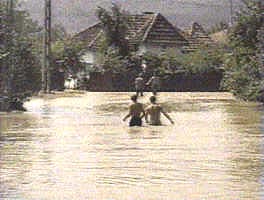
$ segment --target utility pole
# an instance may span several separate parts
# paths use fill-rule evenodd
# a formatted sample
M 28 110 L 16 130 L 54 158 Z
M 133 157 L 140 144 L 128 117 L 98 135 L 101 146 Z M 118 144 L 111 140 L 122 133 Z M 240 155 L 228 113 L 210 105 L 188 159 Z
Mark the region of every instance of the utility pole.
M 259 38 L 258 37 L 259 43 L 259 60 L 261 67 L 261 68 L 264 72 L 264 12 L 263 14 L 264 6 L 264 2 L 261 0 L 259 2 L 260 12 L 260 16 L 261 26 L 258 34 Z
M 14 40 L 13 36 L 14 32 L 14 1 L 12 0 L 7 0 L 6 9 L 7 7 L 6 13 L 7 11 L 7 22 L 8 32 L 9 32 L 6 39 L 6 43 L 8 48 L 9 53 L 7 61 L 6 70 L 7 75 L 6 82 L 6 91 L 8 96 L 11 97 L 13 92 L 14 66 Z
M 230 2 L 230 26 L 233 26 L 233 19 L 234 13 L 233 15 L 234 10 L 233 5 L 233 0 L 229 0 Z
M 45 0 L 45 8 L 44 31 L 44 59 L 42 69 L 42 91 L 45 93 L 50 93 L 51 89 L 51 79 L 50 72 L 52 55 L 51 54 L 51 0 Z

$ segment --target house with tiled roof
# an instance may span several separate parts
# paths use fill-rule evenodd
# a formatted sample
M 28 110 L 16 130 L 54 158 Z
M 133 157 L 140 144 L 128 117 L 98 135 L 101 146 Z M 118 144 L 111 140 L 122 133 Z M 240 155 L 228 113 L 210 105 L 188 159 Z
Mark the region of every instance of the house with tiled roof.
M 211 47 L 215 45 L 215 43 L 213 40 L 205 30 L 202 26 L 202 25 L 196 22 L 195 21 L 192 25 L 191 29 L 190 31 L 186 31 L 184 35 L 186 39 L 187 39 L 189 43 L 186 47 L 185 49 L 187 52 L 191 52 L 196 50 L 203 46 L 209 46 Z
M 142 14 L 133 15 L 129 15 L 128 28 L 126 39 L 128 40 L 129 48 L 130 50 L 140 54 L 147 52 L 157 53 L 161 53 L 169 49 L 175 51 L 175 53 L 182 53 L 185 51 L 185 47 L 188 46 L 189 42 L 183 35 L 181 30 L 173 26 L 163 15 L 159 13 L 146 12 Z M 83 58 L 85 62 L 91 64 L 96 63 L 96 55 L 104 34 L 103 32 L 103 28 L 101 23 L 97 23 L 83 31 L 73 37 L 78 40 L 83 41 L 87 44 L 86 52 Z

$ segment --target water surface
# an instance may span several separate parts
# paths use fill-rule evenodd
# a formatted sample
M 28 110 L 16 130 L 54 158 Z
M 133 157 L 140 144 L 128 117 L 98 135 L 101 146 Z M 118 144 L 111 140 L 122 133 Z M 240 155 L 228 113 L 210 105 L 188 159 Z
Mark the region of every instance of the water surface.
M 174 200 L 178 199 L 199 200 L 203 199 L 232 200 L 260 200 L 264 198 L 264 177 L 263 158 L 264 143 L 263 136 L 264 126 L 263 109 L 259 104 L 237 101 L 228 93 L 162 93 L 158 94 L 158 100 L 166 109 L 175 121 L 175 125 L 171 125 L 163 118 L 164 126 L 156 127 L 149 126 L 130 128 L 121 119 L 126 113 L 130 93 L 69 93 L 61 95 L 53 95 L 44 99 L 35 98 L 25 104 L 29 112 L 21 113 L 0 113 L 0 200 L 85 200 L 89 199 L 98 200 L 140 200 Z M 147 93 L 140 101 L 146 104 L 151 93 Z

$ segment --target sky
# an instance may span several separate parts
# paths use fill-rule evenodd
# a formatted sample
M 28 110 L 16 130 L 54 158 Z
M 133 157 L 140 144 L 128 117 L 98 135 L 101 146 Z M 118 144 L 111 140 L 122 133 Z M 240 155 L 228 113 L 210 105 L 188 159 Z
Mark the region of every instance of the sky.
M 113 2 L 117 3 L 124 9 L 128 11 L 132 14 L 145 12 L 148 11 L 161 13 L 173 24 L 183 29 L 189 29 L 192 23 L 195 21 L 201 24 L 206 28 L 208 28 L 222 21 L 229 22 L 230 18 L 230 0 L 114 0 Z M 90 26 L 97 22 L 95 11 L 98 6 L 109 8 L 111 5 L 112 0 L 52 0 L 52 7 L 53 25 L 59 24 L 65 27 L 69 33 L 76 33 Z M 44 0 L 21 0 L 21 6 L 29 11 L 32 17 L 42 23 L 44 13 L 43 9 L 44 5 Z M 233 0 L 236 9 L 237 8 L 240 0 Z

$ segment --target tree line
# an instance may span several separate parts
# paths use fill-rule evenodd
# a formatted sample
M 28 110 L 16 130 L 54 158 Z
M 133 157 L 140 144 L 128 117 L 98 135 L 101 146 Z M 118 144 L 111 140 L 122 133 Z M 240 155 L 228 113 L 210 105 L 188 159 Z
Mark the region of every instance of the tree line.
M 33 21 L 25 11 L 16 9 L 17 1 L 0 1 L 0 35 L 1 41 L 0 50 L 1 58 L 0 63 L 1 75 L 1 96 L 7 97 L 7 101 L 13 102 L 16 99 L 24 99 L 40 89 L 40 70 L 39 68 L 40 64 L 39 49 L 37 48 L 37 44 L 40 39 L 39 33 L 41 29 L 37 23 Z
M 9 110 L 16 109 L 16 103 L 22 104 L 26 98 L 39 92 L 41 88 L 41 67 L 43 60 L 43 36 L 44 34 L 43 27 L 39 25 L 36 21 L 33 21 L 28 12 L 25 11 L 18 7 L 18 1 L 14 0 L 4 0 L 0 2 L 0 78 L 0 97 L 1 95 L 0 103 L 4 104 L 7 106 L 2 106 L 4 110 Z M 64 40 L 67 36 L 65 29 L 61 25 L 56 25 L 52 30 L 52 42 L 60 41 Z M 52 73 L 57 71 L 55 66 L 53 64 Z

